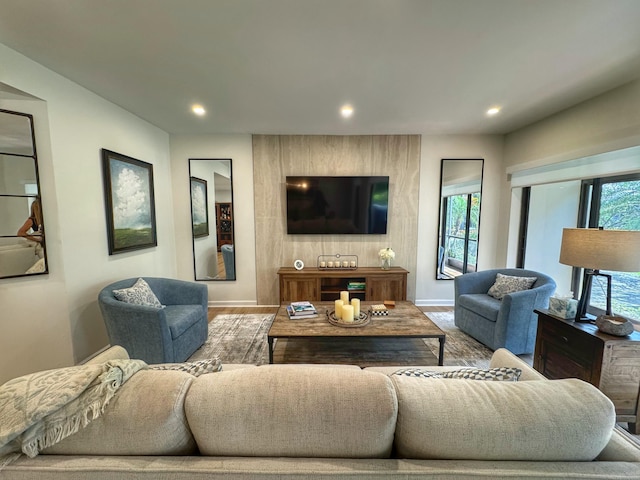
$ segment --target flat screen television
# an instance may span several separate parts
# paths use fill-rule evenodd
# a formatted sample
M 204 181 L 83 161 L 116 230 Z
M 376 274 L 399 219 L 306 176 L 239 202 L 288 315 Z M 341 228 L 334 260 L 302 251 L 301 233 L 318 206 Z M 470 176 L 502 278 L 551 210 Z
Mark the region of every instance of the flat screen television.
M 287 215 L 287 234 L 387 234 L 387 225 L 389 187 L 389 176 L 286 176 Z

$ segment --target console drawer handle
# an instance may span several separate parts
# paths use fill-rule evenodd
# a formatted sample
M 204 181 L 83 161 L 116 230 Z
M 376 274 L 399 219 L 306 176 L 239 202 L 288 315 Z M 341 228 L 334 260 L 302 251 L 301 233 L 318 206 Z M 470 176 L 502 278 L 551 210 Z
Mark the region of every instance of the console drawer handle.
M 567 337 L 563 336 L 559 337 L 562 338 L 560 339 L 566 343 L 568 343 L 568 341 L 569 341 Z

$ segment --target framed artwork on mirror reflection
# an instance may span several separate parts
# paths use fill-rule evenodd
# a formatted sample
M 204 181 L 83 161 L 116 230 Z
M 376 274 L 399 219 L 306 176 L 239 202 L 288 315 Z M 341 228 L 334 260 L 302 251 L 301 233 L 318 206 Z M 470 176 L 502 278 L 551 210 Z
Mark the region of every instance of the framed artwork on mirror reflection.
M 153 174 L 153 165 L 106 149 L 102 149 L 102 159 L 109 255 L 157 246 Z
M 209 220 L 208 203 L 207 184 L 206 180 L 191 176 L 190 180 L 191 206 L 192 216 L 192 228 L 194 238 L 209 236 Z

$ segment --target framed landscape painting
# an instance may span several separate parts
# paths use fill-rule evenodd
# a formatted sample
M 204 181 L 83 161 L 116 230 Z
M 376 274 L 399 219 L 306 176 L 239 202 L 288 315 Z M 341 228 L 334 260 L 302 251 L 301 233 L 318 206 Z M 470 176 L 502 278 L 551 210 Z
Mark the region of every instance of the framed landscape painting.
M 200 179 L 196 177 L 190 177 L 191 206 L 192 212 L 192 228 L 194 237 L 203 237 L 209 235 L 209 220 L 208 207 L 207 184 L 206 180 Z
M 103 174 L 105 193 L 105 199 L 109 255 L 156 246 L 157 241 L 153 176 L 153 165 L 106 149 L 102 149 Z

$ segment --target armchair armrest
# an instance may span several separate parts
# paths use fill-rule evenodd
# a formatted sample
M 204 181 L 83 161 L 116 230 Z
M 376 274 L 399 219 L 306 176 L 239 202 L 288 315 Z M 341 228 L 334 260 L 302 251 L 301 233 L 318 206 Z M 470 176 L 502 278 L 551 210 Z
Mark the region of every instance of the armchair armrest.
M 109 337 L 111 345 L 119 345 L 125 348 L 129 354 L 130 358 L 137 359 L 143 359 L 148 363 L 160 363 L 173 361 L 172 354 L 173 354 L 172 341 L 164 310 L 152 307 L 130 304 L 105 296 L 99 303 Z
M 208 289 L 206 285 L 193 282 L 175 279 L 145 277 L 145 279 L 154 293 L 163 305 L 194 305 L 199 304 L 203 306 L 205 313 L 208 307 Z
M 486 294 L 491 286 L 495 283 L 496 274 L 497 270 L 487 270 L 473 273 L 468 273 L 454 278 L 455 293 L 455 297 L 464 294 L 475 294 L 479 293 Z

